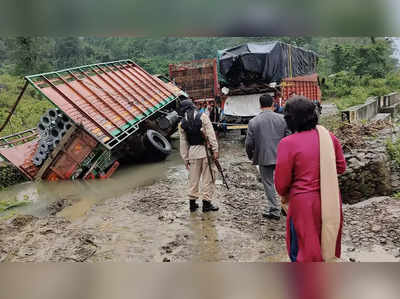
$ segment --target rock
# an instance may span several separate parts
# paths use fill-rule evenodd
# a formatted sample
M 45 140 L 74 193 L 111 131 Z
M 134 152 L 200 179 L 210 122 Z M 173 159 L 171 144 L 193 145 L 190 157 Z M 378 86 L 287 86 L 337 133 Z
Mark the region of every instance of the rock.
M 350 159 L 351 158 L 355 156 L 351 153 L 344 153 L 344 156 L 346 160 Z
M 37 219 L 36 217 L 28 215 L 20 215 L 18 216 L 17 216 L 11 220 L 11 224 L 15 227 L 20 228 L 25 226 L 33 221 Z
M 165 257 L 163 260 L 163 262 L 170 262 L 170 259 Z
M 72 204 L 72 202 L 70 200 L 66 199 L 60 199 L 50 204 L 47 209 L 48 209 L 50 215 L 55 215 L 64 209 L 65 207 L 73 205 Z
M 351 262 L 355 262 L 357 261 L 353 258 L 349 258 L 349 261 Z
M 359 160 L 355 158 L 350 158 L 352 159 L 349 159 L 348 163 L 355 168 L 360 168 L 361 166 L 361 164 Z
M 372 226 L 371 231 L 375 233 L 380 232 L 382 228 L 380 225 L 375 224 L 375 225 Z
M 354 247 L 350 247 L 346 250 L 349 252 L 354 252 L 355 250 L 355 248 Z
M 55 231 L 53 229 L 49 228 L 41 228 L 39 231 L 40 234 L 45 235 L 55 233 Z

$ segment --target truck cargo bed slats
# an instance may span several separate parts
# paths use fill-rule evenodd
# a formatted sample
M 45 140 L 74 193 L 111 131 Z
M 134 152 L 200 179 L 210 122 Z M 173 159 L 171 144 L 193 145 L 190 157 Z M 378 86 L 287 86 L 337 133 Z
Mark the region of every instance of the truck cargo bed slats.
M 129 59 L 119 61 L 82 66 L 58 71 L 29 76 L 24 78 L 46 97 L 69 117 L 77 125 L 82 125 L 84 129 L 107 148 L 111 149 L 117 145 L 139 129 L 138 124 L 177 98 L 177 91 L 161 80 L 149 74 Z
M 184 90 L 193 100 L 197 101 L 209 98 L 215 98 L 218 94 L 218 81 L 217 72 L 216 59 L 204 59 L 185 62 L 181 62 L 177 64 L 170 64 L 169 67 L 170 76 L 180 88 Z

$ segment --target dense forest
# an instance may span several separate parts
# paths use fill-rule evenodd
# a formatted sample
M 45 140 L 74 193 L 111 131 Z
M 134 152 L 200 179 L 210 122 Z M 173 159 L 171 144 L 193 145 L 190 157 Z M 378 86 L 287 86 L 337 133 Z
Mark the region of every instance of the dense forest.
M 130 58 L 153 74 L 168 74 L 168 64 L 175 62 L 212 57 L 216 57 L 217 50 L 221 50 L 248 42 L 264 42 L 274 40 L 279 40 L 312 50 L 319 54 L 318 73 L 327 80 L 323 87 L 324 100 L 335 101 L 341 109 L 364 101 L 368 96 L 384 94 L 394 90 L 400 90 L 400 76 L 396 68 L 396 63 L 391 57 L 393 52 L 390 41 L 383 38 L 371 38 L 367 37 L 357 38 L 269 37 L 220 37 L 191 38 L 169 37 L 156 38 L 92 37 L 14 37 L 10 38 L 0 38 L 0 125 L 2 124 L 16 99 L 23 84 L 23 76 L 81 65 Z M 29 87 L 10 123 L 0 135 L 7 135 L 27 128 L 34 127 L 39 117 L 51 104 Z

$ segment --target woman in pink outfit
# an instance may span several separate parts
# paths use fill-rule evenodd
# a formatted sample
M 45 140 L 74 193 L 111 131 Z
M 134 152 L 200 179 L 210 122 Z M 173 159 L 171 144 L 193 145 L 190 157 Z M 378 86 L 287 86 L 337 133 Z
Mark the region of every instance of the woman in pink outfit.
M 318 122 L 318 116 L 314 104 L 303 96 L 295 96 L 286 103 L 285 112 L 285 119 L 289 128 L 294 134 L 288 136 L 281 140 L 277 152 L 277 162 L 275 172 L 275 184 L 277 192 L 289 203 L 287 218 L 287 229 L 286 238 L 288 254 L 292 262 L 319 262 L 323 261 L 321 250 L 321 228 L 322 224 L 321 211 L 320 166 L 320 151 L 319 136 L 316 126 Z M 330 133 L 333 143 L 336 160 L 336 168 L 338 175 L 346 170 L 346 164 L 341 145 L 336 137 Z M 340 226 L 338 236 L 336 240 L 336 248 L 335 255 L 339 259 L 341 251 L 342 211 L 341 198 L 340 203 Z

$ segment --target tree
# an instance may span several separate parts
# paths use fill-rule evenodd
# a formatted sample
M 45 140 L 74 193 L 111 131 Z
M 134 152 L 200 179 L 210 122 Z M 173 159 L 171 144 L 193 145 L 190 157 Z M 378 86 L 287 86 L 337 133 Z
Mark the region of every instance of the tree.
M 369 75 L 373 78 L 383 78 L 388 73 L 393 70 L 394 63 L 390 56 L 393 51 L 390 46 L 386 41 L 374 41 L 376 42 L 366 45 L 352 45 L 348 44 L 342 45 L 337 44 L 330 52 L 333 65 L 331 70 L 335 73 L 342 71 L 346 71 L 354 73 L 355 75 L 362 76 Z
M 20 76 L 30 75 L 35 73 L 48 71 L 52 68 L 51 57 L 53 53 L 51 39 L 44 37 L 18 37 L 14 38 L 10 38 L 7 42 L 7 47 L 8 49 L 10 62 L 14 65 L 13 70 L 13 74 Z
M 84 51 L 81 39 L 77 37 L 63 37 L 56 39 L 55 48 L 56 64 L 57 68 L 63 68 L 76 66 L 82 64 L 84 60 L 83 53 L 84 55 Z

